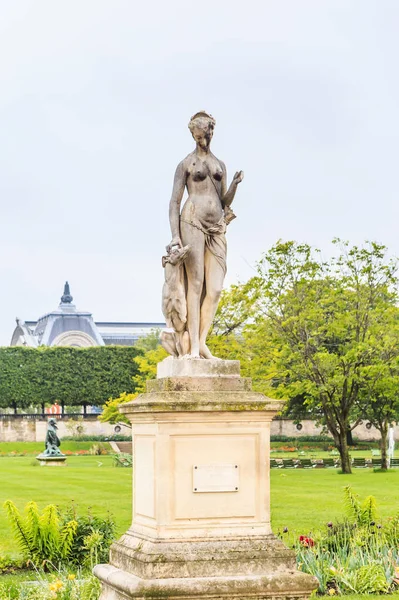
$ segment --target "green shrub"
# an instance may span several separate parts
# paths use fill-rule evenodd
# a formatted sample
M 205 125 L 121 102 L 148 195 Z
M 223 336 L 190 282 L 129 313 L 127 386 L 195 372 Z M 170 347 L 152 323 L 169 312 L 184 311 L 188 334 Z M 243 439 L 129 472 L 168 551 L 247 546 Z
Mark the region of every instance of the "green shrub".
M 306 442 L 315 443 L 328 442 L 331 444 L 333 443 L 333 439 L 330 437 L 321 435 L 315 436 L 310 436 L 306 435 L 302 436 L 299 435 L 294 437 L 295 436 L 274 435 L 270 435 L 270 442 Z
M 77 527 L 71 548 L 70 563 L 77 566 L 91 566 L 94 553 L 98 563 L 104 563 L 108 562 L 110 545 L 114 541 L 116 533 L 116 525 L 111 515 L 104 517 L 93 516 L 90 510 L 86 515 L 78 515 L 76 508 L 73 504 L 67 511 L 64 517 L 65 522 L 72 519 L 77 522 Z
M 389 589 L 390 585 L 387 580 L 385 570 L 383 564 L 372 563 L 363 565 L 356 569 L 348 572 L 345 576 L 341 577 L 340 582 L 341 591 L 358 594 L 387 593 Z
M 31 560 L 35 564 L 50 563 L 54 564 L 68 560 L 78 525 L 75 519 L 61 523 L 59 511 L 55 505 L 48 505 L 40 515 L 36 502 L 31 501 L 25 506 L 25 517 L 22 516 L 12 501 L 8 500 L 4 504 L 8 519 L 11 525 L 17 545 L 24 558 Z
M 22 558 L 14 558 L 10 556 L 6 555 L 0 555 L 0 575 L 3 574 L 12 573 L 23 568 L 25 564 Z
M 119 453 L 111 455 L 113 456 L 113 463 L 115 467 L 128 467 L 128 468 L 133 466 L 133 458 L 131 454 L 125 453 Z
M 304 572 L 314 575 L 318 579 L 319 585 L 318 593 L 325 594 L 332 588 L 339 594 L 373 594 L 386 593 L 394 590 L 395 570 L 395 565 L 398 558 L 398 553 L 386 547 L 375 552 L 360 548 L 355 551 L 353 549 L 349 552 L 344 550 L 332 552 L 324 550 L 318 543 L 315 547 L 303 547 L 297 548 L 297 554 L 298 568 Z
M 43 566 L 54 569 L 61 565 L 92 566 L 94 557 L 99 562 L 108 562 L 109 548 L 115 536 L 116 526 L 111 516 L 104 518 L 93 516 L 90 512 L 84 516 L 79 516 L 74 506 L 67 509 L 64 514 L 55 505 L 47 505 L 41 515 L 35 502 L 30 502 L 26 505 L 24 518 L 19 512 L 14 503 L 8 500 L 4 505 L 17 545 L 25 561 L 29 561 L 35 566 Z
M 90 447 L 89 452 L 92 455 L 104 455 L 108 454 L 108 450 L 105 444 L 101 443 L 98 443 L 94 444 Z
M 123 442 L 124 441 L 132 441 L 132 435 L 113 434 L 108 436 L 102 435 L 90 435 L 84 434 L 79 436 L 79 441 L 94 442 L 100 442 L 119 441 Z M 76 436 L 64 436 L 61 441 L 75 441 L 77 440 Z
M 359 526 L 369 526 L 377 519 L 377 508 L 375 498 L 371 496 L 366 497 L 362 503 L 353 492 L 351 487 L 348 485 L 344 487 L 344 501 L 347 514 L 350 519 Z

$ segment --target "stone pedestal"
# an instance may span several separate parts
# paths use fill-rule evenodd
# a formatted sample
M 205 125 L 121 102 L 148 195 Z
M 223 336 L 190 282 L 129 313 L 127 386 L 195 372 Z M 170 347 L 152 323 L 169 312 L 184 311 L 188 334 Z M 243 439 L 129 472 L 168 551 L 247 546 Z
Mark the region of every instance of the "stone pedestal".
M 39 461 L 40 466 L 50 466 L 55 467 L 66 466 L 66 461 L 67 457 L 64 455 L 50 456 L 46 456 L 38 455 L 35 459 Z
M 295 556 L 273 535 L 270 524 L 269 463 L 270 421 L 282 407 L 282 402 L 269 399 L 251 390 L 250 380 L 240 377 L 239 361 L 202 360 L 169 358 L 158 365 L 158 379 L 147 382 L 147 393 L 122 406 L 122 410 L 132 422 L 133 446 L 133 525 L 111 548 L 110 565 L 99 565 L 93 570 L 102 583 L 101 600 L 115 600 L 159 598 L 182 599 L 225 599 L 306 598 L 317 585 L 315 578 L 295 570 Z

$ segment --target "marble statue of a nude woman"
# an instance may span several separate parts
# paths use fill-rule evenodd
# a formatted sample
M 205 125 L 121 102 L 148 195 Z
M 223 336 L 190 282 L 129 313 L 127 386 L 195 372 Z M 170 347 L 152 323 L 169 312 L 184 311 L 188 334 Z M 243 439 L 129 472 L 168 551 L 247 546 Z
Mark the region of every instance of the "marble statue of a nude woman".
M 189 128 L 196 143 L 196 149 L 180 162 L 176 170 L 169 212 L 172 240 L 166 249 L 168 254 L 162 258 L 165 269 L 165 283 L 163 293 L 163 310 L 167 325 L 171 329 L 162 333 L 161 338 L 162 343 L 169 353 L 177 357 L 187 356 L 193 358 L 214 358 L 206 345 L 206 339 L 218 306 L 226 270 L 226 226 L 235 216 L 230 207 L 234 199 L 238 184 L 243 180 L 243 171 L 236 172 L 228 189 L 226 181 L 226 166 L 212 154 L 210 147 L 216 120 L 209 114 L 203 111 L 195 114 L 189 122 Z M 181 213 L 180 208 L 185 188 L 189 192 Z

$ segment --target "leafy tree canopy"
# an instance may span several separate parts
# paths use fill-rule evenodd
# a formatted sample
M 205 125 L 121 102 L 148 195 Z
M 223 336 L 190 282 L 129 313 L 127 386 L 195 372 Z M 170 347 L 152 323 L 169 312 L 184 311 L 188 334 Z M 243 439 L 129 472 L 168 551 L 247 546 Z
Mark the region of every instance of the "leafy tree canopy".
M 136 347 L 144 352 L 134 357 L 134 361 L 136 365 L 136 372 L 133 377 L 134 393 L 121 393 L 118 397 L 109 399 L 104 406 L 103 413 L 99 416 L 99 420 L 103 422 L 108 422 L 112 424 L 123 423 L 130 426 L 130 423 L 126 416 L 119 412 L 119 407 L 123 404 L 134 400 L 138 394 L 146 392 L 146 382 L 147 380 L 156 378 L 156 368 L 158 363 L 168 356 L 165 350 L 159 344 L 159 332 L 155 332 L 139 341 Z
M 399 346 L 397 295 L 397 260 L 388 259 L 386 247 L 372 242 L 359 247 L 334 239 L 334 254 L 327 260 L 309 245 L 292 242 L 279 242 L 258 262 L 257 275 L 246 284 L 226 291 L 216 317 L 211 347 L 221 358 L 237 358 L 241 360 L 243 374 L 252 377 L 255 389 L 272 396 L 286 398 L 293 414 L 304 412 L 323 423 L 333 436 L 341 457 L 343 472 L 351 472 L 347 443 L 347 434 L 367 412 L 371 416 L 370 407 L 390 416 L 397 413 L 397 406 L 392 399 Z M 219 323 L 227 323 L 223 330 Z M 387 405 L 393 406 L 387 414 Z

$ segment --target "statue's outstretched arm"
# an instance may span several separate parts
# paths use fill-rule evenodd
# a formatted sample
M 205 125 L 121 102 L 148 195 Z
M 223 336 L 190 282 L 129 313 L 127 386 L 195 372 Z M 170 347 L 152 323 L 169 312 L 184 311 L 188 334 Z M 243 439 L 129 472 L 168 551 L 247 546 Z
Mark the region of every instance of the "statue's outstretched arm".
M 168 245 L 167 250 L 169 253 L 173 246 L 183 247 L 180 237 L 180 207 L 186 183 L 186 172 L 183 160 L 178 166 L 175 173 L 173 188 L 172 194 L 169 207 L 169 217 L 172 236 L 172 242 Z
M 221 195 L 223 206 L 230 206 L 234 199 L 238 184 L 243 180 L 244 176 L 243 171 L 236 172 L 230 185 L 226 192 L 227 184 L 227 174 L 225 165 L 222 162 L 223 173 L 222 182 Z

